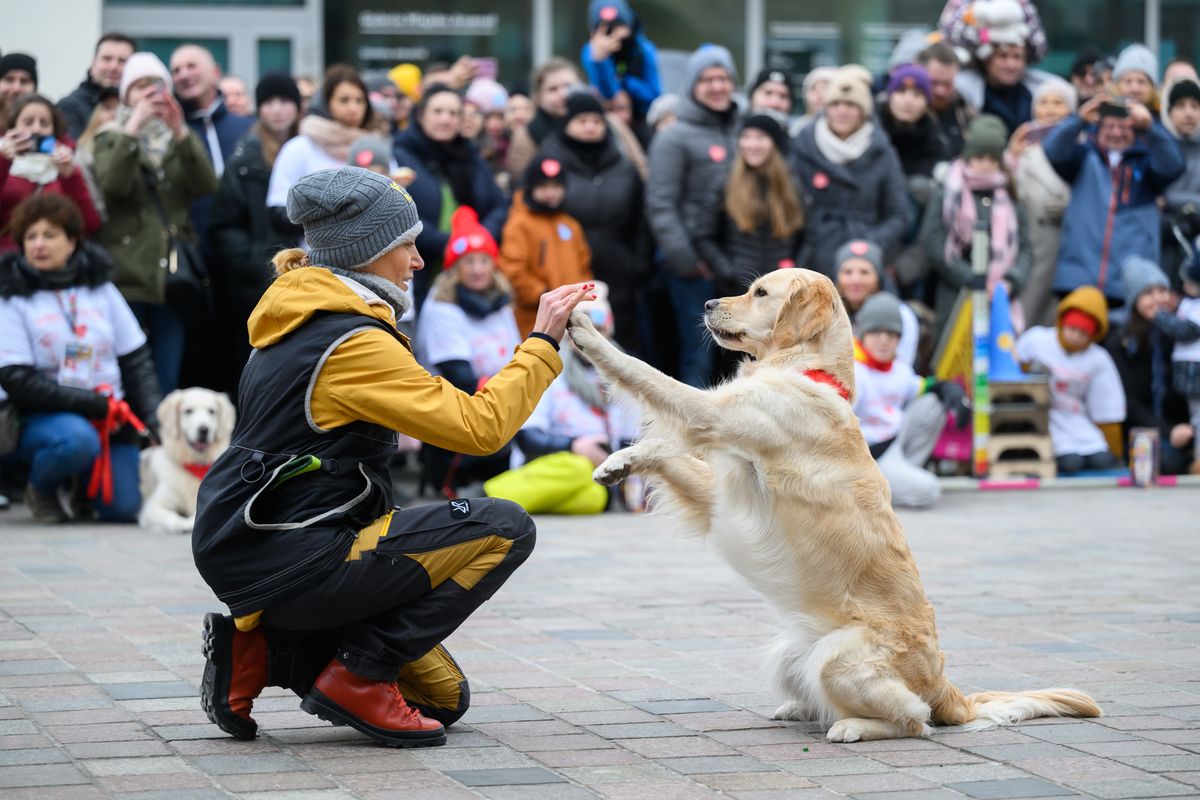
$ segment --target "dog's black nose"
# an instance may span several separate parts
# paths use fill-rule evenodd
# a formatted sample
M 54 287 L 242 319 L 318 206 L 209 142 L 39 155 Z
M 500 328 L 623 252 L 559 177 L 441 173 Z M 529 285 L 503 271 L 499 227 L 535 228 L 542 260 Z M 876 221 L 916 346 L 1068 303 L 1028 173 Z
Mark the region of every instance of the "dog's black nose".
M 200 443 L 205 443 L 208 441 L 210 432 L 209 428 L 202 426 L 197 431 L 197 438 Z
M 711 299 L 706 302 L 704 307 L 708 311 L 715 309 L 719 305 L 720 301 L 717 299 Z

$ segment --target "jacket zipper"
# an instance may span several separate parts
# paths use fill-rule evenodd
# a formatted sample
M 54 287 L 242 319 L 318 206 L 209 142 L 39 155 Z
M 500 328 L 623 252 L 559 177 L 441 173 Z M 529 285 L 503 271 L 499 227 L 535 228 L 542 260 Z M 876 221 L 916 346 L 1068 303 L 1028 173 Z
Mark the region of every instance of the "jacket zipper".
M 1099 289 L 1103 289 L 1105 285 L 1111 246 L 1111 239 L 1115 221 L 1115 215 L 1119 200 L 1122 168 L 1120 164 L 1115 168 L 1110 168 L 1111 188 L 1111 194 L 1102 249 L 1099 274 L 1097 284 Z

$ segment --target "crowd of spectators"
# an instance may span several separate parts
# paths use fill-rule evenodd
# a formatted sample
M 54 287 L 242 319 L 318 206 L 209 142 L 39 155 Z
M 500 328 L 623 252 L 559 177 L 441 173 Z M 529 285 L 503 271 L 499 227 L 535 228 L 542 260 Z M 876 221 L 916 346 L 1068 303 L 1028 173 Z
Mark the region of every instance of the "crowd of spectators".
M 38 54 L 0 54 L 0 397 L 20 420 L 15 446 L 0 467 L 27 477 L 26 500 L 44 510 L 95 444 L 93 428 L 59 419 L 94 420 L 108 412 L 96 389 L 145 404 L 179 386 L 201 385 L 236 396 L 239 373 L 250 353 L 245 324 L 271 278 L 270 255 L 305 243 L 286 211 L 288 189 L 315 170 L 351 165 L 386 173 L 414 197 L 424 226 L 417 245 L 425 260 L 404 325 L 425 365 L 464 391 L 475 391 L 529 328 L 539 294 L 564 283 L 595 278 L 605 285 L 608 329 L 619 346 L 699 387 L 731 375 L 738 361 L 707 343 L 700 320 L 708 299 L 739 292 L 766 271 L 804 266 L 832 277 L 871 348 L 859 348 L 867 384 L 896 358 L 914 377 L 931 372 L 930 357 L 965 290 L 1004 291 L 1029 360 L 1061 381 L 1084 382 L 1054 404 L 1107 430 L 1057 454 L 1083 457 L 1086 469 L 1115 464 L 1132 425 L 1159 430 L 1163 470 L 1200 472 L 1200 260 L 1200 76 L 1183 56 L 1160 68 L 1156 55 L 1138 43 L 1112 54 L 1084 53 L 1062 78 L 1036 68 L 1050 47 L 1033 0 L 951 0 L 929 32 L 902 38 L 882 75 L 852 63 L 794 74 L 770 64 L 744 83 L 727 48 L 707 42 L 690 54 L 677 92 L 664 94 L 656 46 L 626 0 L 592 0 L 577 62 L 556 55 L 525 76 L 481 76 L 472 57 L 363 75 L 354 65 L 332 65 L 322 78 L 267 73 L 253 87 L 222 71 L 205 47 L 185 43 L 165 63 L 119 32 L 102 36 L 78 88 L 57 100 L 38 93 Z M 420 463 L 429 485 L 452 496 L 469 483 L 489 481 L 550 450 L 589 455 L 621 443 L 624 433 L 542 409 L 531 426 L 560 422 L 563 433 L 533 432 L 492 458 L 471 460 L 426 448 Z M 907 461 L 928 459 L 926 431 L 913 451 L 910 431 L 956 408 L 960 397 L 940 384 L 892 375 L 902 406 L 915 404 L 920 422 L 866 420 L 881 459 L 898 436 Z M 609 420 L 585 384 L 586 362 L 569 371 L 555 408 Z M 981 227 L 990 233 L 986 275 L 972 271 L 973 233 Z M 913 395 L 937 385 L 939 406 Z M 129 518 L 119 501 L 100 511 Z

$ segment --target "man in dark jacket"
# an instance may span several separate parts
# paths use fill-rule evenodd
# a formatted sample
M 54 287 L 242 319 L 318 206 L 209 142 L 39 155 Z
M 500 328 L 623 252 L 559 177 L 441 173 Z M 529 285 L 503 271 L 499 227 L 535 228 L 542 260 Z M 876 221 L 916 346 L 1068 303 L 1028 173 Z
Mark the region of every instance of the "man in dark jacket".
M 1046 137 L 1043 145 L 1047 158 L 1060 177 L 1072 186 L 1071 200 L 1064 217 L 1059 257 L 1052 289 L 1063 295 L 1082 285 L 1095 285 L 1105 293 L 1111 307 L 1122 307 L 1125 295 L 1120 266 L 1132 254 L 1159 263 L 1161 215 L 1156 198 L 1184 171 L 1184 160 L 1177 144 L 1166 130 L 1154 123 L 1149 110 L 1139 103 L 1124 105 L 1113 103 L 1101 94 L 1082 106 L 1078 114 L 1067 118 Z M 1081 141 L 1081 132 L 1089 135 Z
M 960 70 L 960 63 L 953 48 L 944 43 L 935 43 L 918 54 L 916 62 L 925 68 L 930 77 L 931 96 L 930 108 L 940 125 L 947 142 L 947 158 L 953 160 L 961 155 L 964 145 L 964 132 L 977 113 L 969 106 L 955 88 L 955 81 Z
M 706 43 L 689 56 L 686 71 L 689 92 L 677 105 L 677 123 L 654 138 L 649 153 L 650 178 L 647 183 L 646 212 L 668 279 L 680 335 L 679 379 L 693 386 L 706 385 L 712 368 L 710 353 L 703 347 L 703 331 L 699 324 L 705 302 L 712 298 L 712 271 L 698 256 L 694 244 L 699 220 L 715 186 L 725 181 L 735 143 L 737 107 L 732 98 L 737 76 L 731 53 L 723 47 Z
M 97 42 L 92 63 L 85 78 L 76 89 L 60 100 L 57 107 L 66 121 L 70 137 L 76 141 L 85 129 L 95 108 L 106 89 L 118 89 L 126 62 L 136 49 L 134 41 L 122 33 L 106 33 Z
M 225 106 L 223 97 L 218 86 L 221 74 L 210 52 L 199 45 L 185 44 L 176 49 L 169 60 L 177 97 L 185 112 L 188 125 L 204 143 L 218 179 L 222 176 L 225 164 L 242 138 L 254 123 L 252 118 L 231 113 Z

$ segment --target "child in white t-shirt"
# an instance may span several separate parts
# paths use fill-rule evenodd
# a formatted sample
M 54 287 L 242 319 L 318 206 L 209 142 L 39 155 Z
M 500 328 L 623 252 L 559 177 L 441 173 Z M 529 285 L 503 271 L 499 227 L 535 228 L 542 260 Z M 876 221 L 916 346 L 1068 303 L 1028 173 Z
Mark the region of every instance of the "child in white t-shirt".
M 890 487 L 894 506 L 921 508 L 933 505 L 940 496 L 940 484 L 936 476 L 924 469 L 946 421 L 948 410 L 954 410 L 959 427 L 965 426 L 970 417 L 963 388 L 954 382 L 940 382 L 917 376 L 911 366 L 896 356 L 903 329 L 899 300 L 889 293 L 881 292 L 868 297 L 856 314 L 855 328 L 859 338 L 855 362 L 855 412 L 868 445 Z
M 1120 441 L 1120 427 L 1126 412 L 1124 390 L 1117 368 L 1108 352 L 1100 344 L 1108 329 L 1107 304 L 1103 294 L 1096 287 L 1084 286 L 1070 293 L 1058 305 L 1056 327 L 1033 327 L 1022 334 L 1016 344 L 1016 358 L 1025 365 L 1039 365 L 1049 371 L 1051 404 L 1050 415 L 1050 434 L 1059 473 L 1068 475 L 1083 470 L 1111 469 L 1119 464 L 1108 443 Z

